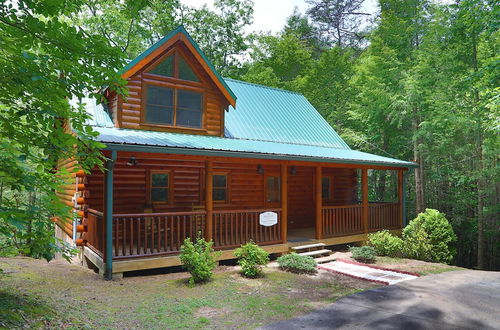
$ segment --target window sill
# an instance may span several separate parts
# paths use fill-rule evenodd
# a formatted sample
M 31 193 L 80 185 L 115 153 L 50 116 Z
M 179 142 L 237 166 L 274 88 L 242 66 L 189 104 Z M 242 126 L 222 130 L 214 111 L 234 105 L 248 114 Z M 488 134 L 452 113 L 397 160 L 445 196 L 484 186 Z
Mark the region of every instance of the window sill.
M 156 130 L 167 131 L 171 131 L 176 132 L 174 131 L 183 132 L 191 132 L 195 134 L 206 134 L 208 133 L 207 129 L 203 128 L 192 128 L 188 127 L 176 126 L 157 124 L 141 122 L 140 125 L 146 127 L 153 128 Z

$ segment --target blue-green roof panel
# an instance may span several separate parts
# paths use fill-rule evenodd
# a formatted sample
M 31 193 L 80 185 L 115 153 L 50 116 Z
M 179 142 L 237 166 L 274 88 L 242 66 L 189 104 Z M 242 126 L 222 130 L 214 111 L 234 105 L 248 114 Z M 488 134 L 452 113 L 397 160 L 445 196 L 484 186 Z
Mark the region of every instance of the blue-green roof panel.
M 347 149 L 351 149 L 309 102 L 303 95 L 296 93 L 226 78 L 226 82 L 238 97 L 236 109 L 230 107 L 225 116 L 225 135 L 230 138 L 245 139 L 311 145 Z
M 195 135 L 139 130 L 123 129 L 103 127 L 93 127 L 100 134 L 97 140 L 108 145 L 114 145 L 158 147 L 170 148 L 166 153 L 172 152 L 172 149 L 182 151 L 203 151 L 209 154 L 215 151 L 224 152 L 224 155 L 238 157 L 243 154 L 247 157 L 259 158 L 290 159 L 347 163 L 389 166 L 414 167 L 414 163 L 375 155 L 348 149 L 343 149 L 327 147 L 252 140 L 242 139 L 234 139 L 200 135 Z

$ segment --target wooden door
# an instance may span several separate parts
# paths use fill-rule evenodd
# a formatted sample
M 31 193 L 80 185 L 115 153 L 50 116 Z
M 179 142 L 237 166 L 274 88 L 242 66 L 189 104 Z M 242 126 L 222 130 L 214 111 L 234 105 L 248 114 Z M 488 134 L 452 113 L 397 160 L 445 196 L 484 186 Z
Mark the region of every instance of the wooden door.
M 306 228 L 315 227 L 315 196 L 314 183 L 315 167 L 291 167 L 288 174 L 288 222 L 289 228 Z
M 264 188 L 265 208 L 279 208 L 281 204 L 280 202 L 281 196 L 281 178 L 279 172 L 266 172 L 264 176 Z

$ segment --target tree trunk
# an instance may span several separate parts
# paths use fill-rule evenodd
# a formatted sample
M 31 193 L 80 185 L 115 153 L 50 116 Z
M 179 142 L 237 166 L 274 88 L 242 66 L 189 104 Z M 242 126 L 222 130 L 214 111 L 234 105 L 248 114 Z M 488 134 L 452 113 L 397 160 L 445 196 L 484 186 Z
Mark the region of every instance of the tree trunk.
M 483 173 L 482 175 L 483 167 L 483 159 L 482 146 L 479 137 L 477 143 L 478 152 L 480 155 L 478 159 L 478 164 L 477 195 L 477 203 L 478 231 L 478 246 L 477 265 L 478 269 L 486 269 L 485 254 L 485 245 L 484 228 L 484 224 L 485 220 L 483 212 L 484 206 L 484 190 Z
M 414 105 L 413 110 L 412 125 L 414 138 L 413 142 L 413 146 L 414 160 L 418 163 L 419 167 L 415 169 L 415 182 L 416 204 L 416 214 L 423 212 L 425 208 L 424 201 L 423 175 L 423 161 L 422 161 L 419 149 L 419 139 L 417 136 L 418 129 L 420 122 L 418 116 L 418 107 Z

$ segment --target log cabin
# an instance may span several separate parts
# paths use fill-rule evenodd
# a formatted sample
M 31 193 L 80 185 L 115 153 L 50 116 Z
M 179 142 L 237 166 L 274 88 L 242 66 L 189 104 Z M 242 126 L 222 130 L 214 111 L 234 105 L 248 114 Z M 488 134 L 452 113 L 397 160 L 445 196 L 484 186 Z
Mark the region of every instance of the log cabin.
M 87 111 L 91 115 L 88 123 L 99 134 L 97 140 L 105 145 L 106 171 L 95 169 L 88 173 L 81 171 L 74 160 L 61 161 L 60 166 L 74 172 L 73 178 L 59 196 L 76 210 L 74 222 L 58 222 L 56 235 L 81 247 L 85 261 L 109 277 L 129 271 L 180 265 L 179 250 L 185 238 L 200 235 L 214 242 L 215 249 L 222 251 L 221 259 L 231 259 L 235 248 L 251 240 L 271 253 L 286 253 L 294 244 L 303 243 L 345 244 L 366 240 L 368 233 L 382 229 L 399 230 L 404 224 L 404 175 L 415 163 L 352 150 L 303 95 L 293 92 L 221 77 L 193 39 L 181 25 L 124 67 L 120 74 L 127 82 L 128 96 L 124 97 L 107 90 L 105 104 L 87 103 Z M 368 195 L 368 170 L 393 170 L 398 180 L 395 199 L 389 202 L 370 202 Z

